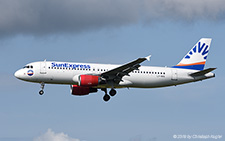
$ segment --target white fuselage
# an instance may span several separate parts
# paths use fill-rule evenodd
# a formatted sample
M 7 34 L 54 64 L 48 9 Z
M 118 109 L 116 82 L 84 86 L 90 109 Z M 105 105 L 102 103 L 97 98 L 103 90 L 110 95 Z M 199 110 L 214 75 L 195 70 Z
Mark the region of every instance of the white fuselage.
M 15 76 L 20 79 L 26 81 L 38 83 L 61 84 L 78 85 L 78 76 L 82 74 L 90 74 L 99 75 L 102 73 L 118 67 L 121 65 L 102 64 L 86 63 L 59 62 L 53 61 L 43 61 L 41 62 L 35 62 L 25 65 L 30 66 L 19 70 L 15 73 Z M 215 76 L 214 73 L 208 73 L 204 75 L 196 77 L 190 76 L 191 73 L 197 72 L 197 70 L 184 69 L 165 67 L 153 67 L 141 66 L 138 70 L 134 70 L 127 75 L 124 76 L 118 85 L 113 86 L 115 88 L 129 87 L 142 88 L 152 88 L 163 87 L 182 84 L 201 80 L 210 78 Z M 95 88 L 107 88 L 112 87 L 105 83 L 104 85 L 99 85 Z

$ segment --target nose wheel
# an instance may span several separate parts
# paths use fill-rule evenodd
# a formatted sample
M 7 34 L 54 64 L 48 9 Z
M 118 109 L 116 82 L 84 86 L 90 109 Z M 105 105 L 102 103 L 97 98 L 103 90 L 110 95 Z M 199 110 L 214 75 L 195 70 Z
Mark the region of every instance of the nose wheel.
M 40 95 L 43 95 L 44 93 L 43 89 L 42 91 L 41 89 L 39 92 Z
M 40 95 L 43 95 L 44 93 L 44 87 L 45 85 L 43 81 L 41 84 L 41 90 L 39 92 Z

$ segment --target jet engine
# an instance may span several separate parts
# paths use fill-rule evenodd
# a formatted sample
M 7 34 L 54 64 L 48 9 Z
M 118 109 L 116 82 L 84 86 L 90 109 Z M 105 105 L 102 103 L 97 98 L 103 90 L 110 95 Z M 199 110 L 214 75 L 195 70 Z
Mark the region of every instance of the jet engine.
M 98 91 L 97 88 L 88 87 L 84 87 L 76 85 L 72 85 L 71 88 L 71 93 L 72 95 L 76 95 L 80 96 L 87 95 L 90 93 L 93 93 Z
M 100 81 L 100 77 L 95 75 L 80 75 L 79 78 L 79 86 L 87 87 L 91 87 L 96 86 L 98 85 Z

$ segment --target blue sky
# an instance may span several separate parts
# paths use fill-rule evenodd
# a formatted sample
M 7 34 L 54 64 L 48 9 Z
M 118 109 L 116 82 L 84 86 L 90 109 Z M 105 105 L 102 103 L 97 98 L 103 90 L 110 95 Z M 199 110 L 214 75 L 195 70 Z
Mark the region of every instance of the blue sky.
M 29 28 L 16 26 L 5 28 L 0 24 L 1 37 L 0 40 L 0 61 L 1 65 L 0 74 L 0 91 L 0 141 L 37 140 L 45 137 L 60 138 L 61 140 L 94 141 L 144 141 L 155 140 L 159 141 L 168 140 L 175 140 L 172 136 L 181 134 L 188 135 L 221 135 L 225 137 L 224 130 L 225 132 L 224 92 L 225 70 L 222 57 L 225 51 L 224 44 L 224 36 L 225 26 L 223 16 L 225 10 L 220 6 L 221 11 L 203 16 L 198 11 L 194 14 L 190 14 L 188 19 L 186 14 L 171 15 L 178 10 L 172 11 L 164 6 L 168 14 L 162 14 L 158 20 L 156 15 L 148 17 L 142 21 L 148 14 L 140 18 L 130 18 L 124 21 L 119 19 L 131 11 L 121 11 L 121 17 L 112 20 L 112 24 L 106 21 L 102 23 L 97 20 L 106 19 L 104 17 L 81 21 L 82 25 L 75 28 L 72 26 L 67 29 L 63 29 L 63 25 L 58 26 L 49 29 L 51 22 L 46 22 L 49 31 L 39 29 L 43 26 L 34 27 L 29 25 Z M 171 66 L 177 64 L 198 40 L 203 37 L 210 37 L 213 39 L 205 68 L 213 67 L 217 67 L 215 78 L 199 82 L 173 87 L 154 89 L 119 89 L 118 94 L 107 103 L 102 100 L 103 92 L 99 91 L 98 93 L 82 97 L 72 96 L 68 85 L 46 85 L 44 95 L 40 96 L 38 92 L 40 88 L 39 84 L 28 83 L 18 80 L 13 76 L 14 72 L 28 63 L 45 59 L 49 60 L 83 62 L 89 62 L 117 64 L 122 64 L 143 56 L 152 55 L 151 62 L 143 62 L 143 65 L 150 66 Z M 87 13 L 83 18 L 88 18 L 90 13 Z M 206 13 L 213 12 L 206 8 Z M 77 21 L 66 21 L 72 24 Z M 112 11 L 108 16 L 114 15 Z M 61 30 L 55 29 L 62 26 Z M 96 11 L 94 5 L 92 11 Z M 95 23 L 93 27 L 90 22 Z M 193 5 L 187 2 L 186 5 Z M 83 25 L 86 21 L 88 25 Z M 1 14 L 0 18 L 5 16 Z

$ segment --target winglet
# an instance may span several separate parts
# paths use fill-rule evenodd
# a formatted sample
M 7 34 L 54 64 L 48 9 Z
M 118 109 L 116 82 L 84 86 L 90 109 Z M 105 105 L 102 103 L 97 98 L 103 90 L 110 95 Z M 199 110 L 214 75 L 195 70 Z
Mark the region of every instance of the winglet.
M 148 56 L 144 58 L 147 60 L 150 61 L 151 55 Z

